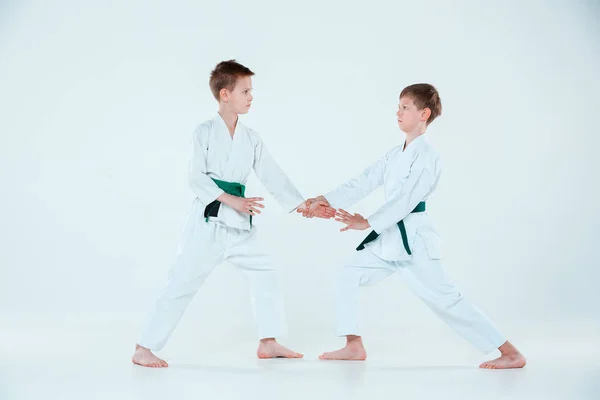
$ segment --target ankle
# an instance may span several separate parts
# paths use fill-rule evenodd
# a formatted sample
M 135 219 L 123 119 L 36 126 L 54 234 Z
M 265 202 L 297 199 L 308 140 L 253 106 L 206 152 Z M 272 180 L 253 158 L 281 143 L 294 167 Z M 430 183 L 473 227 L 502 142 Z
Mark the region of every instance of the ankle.
M 349 335 L 345 338 L 347 338 L 347 346 L 352 347 L 363 347 L 362 339 L 361 336 L 351 335 Z
M 510 342 L 506 341 L 503 345 L 498 348 L 502 356 L 515 356 L 520 355 L 520 353 Z
M 135 351 L 135 353 L 139 353 L 140 354 L 145 353 L 149 353 L 153 354 L 151 350 L 148 348 L 141 346 L 138 344 L 136 344 Z
M 260 343 L 267 344 L 271 343 L 275 343 L 276 341 L 276 339 L 274 338 L 262 338 L 264 339 L 260 339 Z

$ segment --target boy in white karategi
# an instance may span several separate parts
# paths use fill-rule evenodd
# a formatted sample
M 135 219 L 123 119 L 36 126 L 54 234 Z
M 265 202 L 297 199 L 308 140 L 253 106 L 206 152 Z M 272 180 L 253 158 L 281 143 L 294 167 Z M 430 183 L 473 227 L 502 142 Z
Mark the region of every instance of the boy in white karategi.
M 248 113 L 252 100 L 252 71 L 234 60 L 218 63 L 210 76 L 210 88 L 219 105 L 218 115 L 198 126 L 192 137 L 192 152 L 189 171 L 189 183 L 196 197 L 193 203 L 176 261 L 169 275 L 169 280 L 159 297 L 137 345 L 132 359 L 133 363 L 150 367 L 167 367 L 167 363 L 152 353 L 163 348 L 187 306 L 213 269 L 223 261 L 229 261 L 245 273 L 250 283 L 253 308 L 258 328 L 259 343 L 257 354 L 258 358 L 299 358 L 303 356 L 280 345 L 274 338 L 284 335 L 286 328 L 278 289 L 277 274 L 268 253 L 257 239 L 252 217 L 261 213 L 263 198 L 244 198 L 245 184 L 252 169 L 264 186 L 287 211 L 305 211 L 307 206 L 304 198 L 269 154 L 258 133 L 238 122 L 238 115 Z M 335 214 L 335 209 L 316 205 L 311 210 L 320 218 L 332 218 Z
M 360 286 L 372 285 L 398 271 L 402 273 L 411 289 L 440 317 L 451 327 L 482 352 L 488 353 L 498 348 L 501 354 L 500 358 L 480 364 L 480 367 L 494 369 L 523 367 L 526 361 L 522 354 L 502 335 L 486 316 L 465 299 L 443 270 L 439 247 L 439 238 L 426 211 L 426 202 L 436 187 L 441 171 L 441 167 L 438 155 L 424 137 L 428 125 L 441 114 L 442 107 L 438 91 L 430 84 L 417 84 L 405 88 L 400 95 L 397 117 L 399 127 L 406 135 L 405 143 L 394 148 L 362 173 L 329 193 L 309 200 L 310 208 L 302 213 L 310 218 L 312 209 L 319 205 L 326 205 L 338 209 L 336 220 L 347 225 L 340 231 L 374 229 L 357 248 L 357 253 L 352 262 L 343 267 L 336 279 L 336 328 L 338 336 L 346 336 L 348 344 L 342 349 L 321 355 L 320 359 L 347 360 L 365 360 L 366 354 L 357 324 L 357 306 Z M 386 203 L 367 219 L 358 214 L 351 214 L 343 210 L 357 202 L 382 185 L 385 191 Z

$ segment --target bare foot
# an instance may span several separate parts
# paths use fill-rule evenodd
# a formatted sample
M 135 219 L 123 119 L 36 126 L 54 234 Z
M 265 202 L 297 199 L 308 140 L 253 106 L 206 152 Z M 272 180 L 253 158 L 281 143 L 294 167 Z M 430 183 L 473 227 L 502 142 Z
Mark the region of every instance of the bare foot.
M 366 351 L 363 345 L 362 340 L 359 336 L 347 336 L 347 343 L 345 347 L 336 351 L 332 352 L 327 352 L 318 357 L 323 360 L 358 360 L 362 361 L 366 359 L 367 356 Z
M 168 363 L 154 355 L 150 350 L 141 346 L 137 345 L 133 356 L 132 357 L 132 362 L 135 364 L 146 367 L 161 368 L 168 367 Z
M 526 358 L 508 341 L 499 348 L 501 353 L 500 357 L 483 363 L 478 367 L 488 369 L 499 369 L 522 368 L 526 365 Z
M 277 343 L 275 339 L 272 338 L 268 339 L 262 339 L 259 344 L 257 351 L 257 355 L 259 359 L 280 358 L 302 358 L 304 354 L 297 353 Z
M 520 355 L 502 355 L 501 357 L 485 362 L 480 365 L 480 368 L 489 369 L 500 369 L 519 368 L 523 368 L 526 364 L 526 360 L 524 356 L 519 354 Z

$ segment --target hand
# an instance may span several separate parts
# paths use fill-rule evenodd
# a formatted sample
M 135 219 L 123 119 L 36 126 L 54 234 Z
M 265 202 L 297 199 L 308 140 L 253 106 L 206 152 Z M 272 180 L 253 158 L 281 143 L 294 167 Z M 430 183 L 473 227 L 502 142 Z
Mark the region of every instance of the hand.
M 320 196 L 316 198 L 311 198 L 305 201 L 302 205 L 298 207 L 297 212 L 308 218 L 316 217 L 326 219 L 334 218 L 336 210 L 332 208 L 325 198 Z
M 349 213 L 342 209 L 339 209 L 336 215 L 335 221 L 341 222 L 347 225 L 341 229 L 340 228 L 340 232 L 346 231 L 350 229 L 357 230 L 363 230 L 367 229 L 371 226 L 366 219 L 361 215 L 356 213 L 353 215 Z
M 230 195 L 226 193 L 218 197 L 217 201 L 218 200 L 239 212 L 249 215 L 254 215 L 261 214 L 260 208 L 264 208 L 265 206 L 259 202 L 263 201 L 265 199 L 258 197 L 246 198 Z

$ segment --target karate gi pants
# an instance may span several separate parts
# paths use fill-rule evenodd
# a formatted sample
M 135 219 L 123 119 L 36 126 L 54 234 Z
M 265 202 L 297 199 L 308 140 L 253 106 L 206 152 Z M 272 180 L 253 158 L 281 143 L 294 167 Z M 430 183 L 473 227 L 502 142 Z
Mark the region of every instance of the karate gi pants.
M 251 289 L 251 301 L 260 339 L 283 336 L 286 330 L 278 281 L 278 276 L 268 253 L 264 251 L 256 237 L 256 228 L 248 231 L 229 227 L 210 221 L 206 222 L 203 216 L 204 211 L 196 201 L 191 216 L 185 229 L 182 242 L 175 263 L 170 272 L 168 282 L 159 296 L 138 344 L 152 350 L 161 350 L 176 327 L 189 303 L 215 267 L 224 261 L 228 261 L 243 271 L 248 279 Z
M 336 278 L 336 332 L 337 336 L 360 335 L 357 318 L 359 291 L 360 286 L 372 285 L 397 272 L 401 273 L 412 291 L 439 317 L 481 352 L 488 353 L 500 347 L 506 340 L 498 330 L 484 314 L 465 299 L 445 273 L 441 261 L 436 254 L 430 255 L 423 239 L 418 234 L 412 247 L 412 258 L 407 261 L 388 261 L 380 258 L 367 248 L 358 252 L 351 262 L 340 269 Z M 400 309 L 397 316 L 401 316 Z

